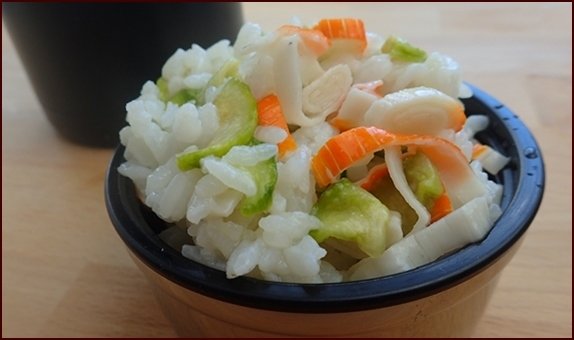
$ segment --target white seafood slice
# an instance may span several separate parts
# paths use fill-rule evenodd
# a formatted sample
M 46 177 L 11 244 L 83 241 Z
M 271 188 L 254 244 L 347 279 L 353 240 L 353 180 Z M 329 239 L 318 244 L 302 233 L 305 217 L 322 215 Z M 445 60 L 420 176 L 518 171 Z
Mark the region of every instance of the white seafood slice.
M 372 93 L 365 91 L 354 85 L 351 88 L 341 106 L 336 117 L 332 119 L 331 123 L 341 129 L 348 129 L 362 125 L 363 125 L 364 116 L 371 106 L 379 97 Z
M 303 82 L 300 72 L 301 64 L 298 48 L 299 38 L 296 34 L 280 38 L 276 43 L 276 50 L 274 55 L 273 72 L 275 76 L 275 90 L 281 105 L 287 123 L 304 127 L 315 125 L 325 120 L 326 116 L 338 108 L 351 85 L 352 79 L 351 73 L 347 66 L 337 67 L 333 70 L 329 70 L 316 79 L 303 90 Z M 331 91 L 332 93 L 323 91 Z
M 331 113 L 335 112 L 341 105 L 352 83 L 352 75 L 349 66 L 342 64 L 331 68 L 303 89 L 302 96 L 303 112 L 310 117 L 322 117 L 322 120 Z
M 393 133 L 412 134 L 430 134 L 435 135 L 445 129 L 460 130 L 464 124 L 466 119 L 462 103 L 433 88 L 423 87 L 415 87 L 391 93 L 374 102 L 366 113 L 364 118 L 366 125 L 375 126 Z

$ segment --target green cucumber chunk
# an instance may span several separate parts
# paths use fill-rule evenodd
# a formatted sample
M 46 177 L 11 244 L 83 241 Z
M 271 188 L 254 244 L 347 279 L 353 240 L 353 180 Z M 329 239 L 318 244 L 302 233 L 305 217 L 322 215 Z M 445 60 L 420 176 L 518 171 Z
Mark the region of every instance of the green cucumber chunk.
M 203 89 L 183 89 L 178 92 L 174 95 L 170 97 L 167 83 L 166 79 L 162 77 L 157 80 L 156 84 L 159 90 L 159 97 L 162 101 L 167 102 L 171 102 L 176 104 L 180 106 L 184 104 L 189 102 L 198 103 L 203 93 Z
M 385 41 L 381 49 L 381 53 L 386 53 L 390 55 L 392 61 L 413 62 L 424 62 L 427 57 L 427 53 L 423 50 L 412 45 L 403 39 L 391 36 Z
M 436 200 L 444 191 L 442 183 L 440 179 L 438 171 L 425 154 L 420 152 L 408 157 L 403 160 L 403 168 L 407 182 L 418 200 L 430 211 L 434 205 Z M 381 179 L 370 192 L 391 210 L 399 212 L 401 216 L 401 225 L 404 235 L 408 234 L 412 229 L 418 218 L 416 213 L 405 200 L 401 194 L 395 187 L 389 175 Z
M 403 167 L 407 181 L 411 189 L 419 201 L 430 211 L 434 205 L 436 199 L 442 195 L 444 190 L 438 171 L 427 156 L 420 152 L 419 152 L 414 155 L 410 156 L 403 160 Z
M 262 212 L 268 211 L 271 205 L 273 193 L 278 178 L 277 165 L 275 156 L 249 167 L 241 167 L 251 175 L 256 184 L 257 190 L 255 195 L 245 197 L 240 204 L 239 208 L 241 213 L 246 216 L 250 216 Z
M 199 167 L 201 158 L 212 155 L 220 157 L 226 154 L 234 145 L 243 145 L 250 142 L 258 122 L 257 108 L 257 104 L 248 85 L 236 79 L 230 79 L 223 87 L 219 95 L 215 98 L 214 103 L 218 111 L 220 128 L 215 131 L 214 136 L 209 145 L 205 148 L 190 152 L 181 154 L 177 156 L 177 163 L 180 170 L 184 171 Z
M 386 229 L 390 218 L 388 209 L 375 197 L 367 191 L 352 183 L 345 178 L 331 186 L 322 194 L 311 212 L 322 222 L 321 228 L 310 231 L 311 236 L 320 243 L 331 237 L 337 239 L 354 242 L 368 256 L 375 257 L 383 253 L 386 248 Z

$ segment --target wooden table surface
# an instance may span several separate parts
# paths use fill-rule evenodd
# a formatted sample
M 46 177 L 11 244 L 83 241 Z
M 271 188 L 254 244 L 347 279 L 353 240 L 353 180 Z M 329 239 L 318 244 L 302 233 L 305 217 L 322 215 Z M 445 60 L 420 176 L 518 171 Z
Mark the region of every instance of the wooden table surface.
M 572 337 L 572 4 L 494 4 L 350 4 L 274 4 L 244 3 L 245 20 L 261 23 L 264 28 L 272 30 L 296 15 L 306 21 L 327 17 L 352 16 L 363 18 L 368 30 L 384 34 L 398 34 L 423 47 L 449 54 L 462 65 L 465 79 L 492 94 L 518 114 L 533 132 L 542 148 L 547 172 L 546 192 L 541 208 L 516 256 L 504 271 L 499 286 L 476 335 L 487 337 Z M 93 149 L 71 144 L 60 138 L 49 124 L 32 90 L 3 25 L 2 35 L 2 337 L 32 336 L 37 337 L 167 337 L 176 335 L 160 312 L 147 283 L 131 261 L 122 243 L 112 227 L 105 209 L 103 197 L 104 173 L 112 153 L 111 149 Z

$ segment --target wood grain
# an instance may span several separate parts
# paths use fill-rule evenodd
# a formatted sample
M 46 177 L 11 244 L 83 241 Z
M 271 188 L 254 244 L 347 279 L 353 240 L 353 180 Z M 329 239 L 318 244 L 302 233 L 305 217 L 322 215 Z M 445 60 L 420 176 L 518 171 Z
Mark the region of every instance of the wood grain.
M 465 79 L 492 94 L 517 113 L 531 129 L 542 148 L 547 173 L 546 192 L 541 208 L 516 256 L 504 271 L 493 299 L 476 333 L 476 337 L 572 337 L 572 3 L 510 3 L 466 4 L 386 3 L 372 4 L 352 3 L 298 4 L 244 3 L 245 20 L 261 23 L 265 29 L 273 29 L 297 15 L 305 22 L 325 17 L 354 16 L 364 19 L 367 29 L 384 35 L 393 34 L 399 35 L 422 47 L 449 54 L 462 65 Z M 103 200 L 103 178 L 113 150 L 87 148 L 71 144 L 59 137 L 47 122 L 3 25 L 2 35 L 2 337 L 125 337 L 171 337 L 175 335 L 152 297 L 150 288 L 132 262 L 108 219 Z

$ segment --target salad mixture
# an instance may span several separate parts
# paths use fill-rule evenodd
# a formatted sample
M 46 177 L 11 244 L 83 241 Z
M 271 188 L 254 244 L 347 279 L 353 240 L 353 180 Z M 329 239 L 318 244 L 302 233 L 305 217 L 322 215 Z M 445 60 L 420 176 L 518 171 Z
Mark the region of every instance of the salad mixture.
M 165 63 L 158 81 L 144 83 L 140 97 L 126 104 L 128 125 L 120 133 L 126 160 L 118 171 L 133 180 L 143 202 L 172 226 L 159 235 L 189 259 L 223 270 L 229 279 L 245 275 L 272 281 L 318 283 L 365 279 L 393 274 L 421 266 L 484 237 L 500 214 L 501 186 L 488 179 L 487 173 L 496 174 L 509 160 L 495 150 L 474 140 L 475 133 L 488 127 L 487 116 L 466 116 L 461 98 L 473 95 L 462 82 L 458 64 L 447 55 L 423 50 L 398 37 L 367 33 L 361 19 L 325 19 L 308 26 L 295 22 L 265 33 L 258 24 L 244 24 L 233 46 L 225 39 L 206 49 L 194 44 L 189 50 L 178 49 Z

